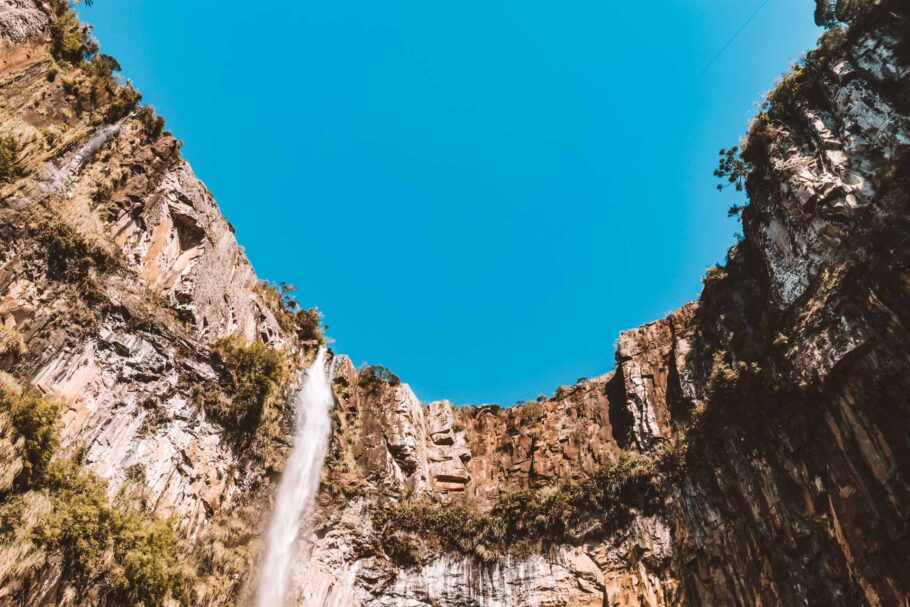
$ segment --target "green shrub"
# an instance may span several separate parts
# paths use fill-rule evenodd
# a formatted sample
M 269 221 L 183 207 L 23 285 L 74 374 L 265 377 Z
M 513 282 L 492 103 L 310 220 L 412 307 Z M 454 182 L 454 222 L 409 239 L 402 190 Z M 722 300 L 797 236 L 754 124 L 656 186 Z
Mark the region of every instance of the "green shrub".
M 163 604 L 168 597 L 176 598 L 186 595 L 188 574 L 183 563 L 182 550 L 178 536 L 167 521 L 133 510 L 118 512 L 119 523 L 114 538 L 114 563 L 108 584 L 112 591 L 110 595 L 113 604 L 141 607 Z
M 6 183 L 20 176 L 21 172 L 18 162 L 19 145 L 17 141 L 11 137 L 0 137 L 0 183 Z
M 164 118 L 156 113 L 154 109 L 150 106 L 144 106 L 137 112 L 137 117 L 143 125 L 146 134 L 151 141 L 156 141 L 161 137 L 165 124 Z
M 302 342 L 315 341 L 321 345 L 325 344 L 325 332 L 328 328 L 323 322 L 323 316 L 317 307 L 308 308 L 302 308 L 292 293 L 297 289 L 294 285 L 284 282 L 273 284 L 264 280 L 260 285 L 260 294 L 275 314 L 276 318 L 283 329 L 287 331 L 293 331 Z
M 532 424 L 537 421 L 543 416 L 544 410 L 543 406 L 541 403 L 534 401 L 528 401 L 530 402 L 525 402 L 516 408 L 518 418 L 525 424 Z
M 106 494 L 106 483 L 71 460 L 61 459 L 53 462 L 49 470 L 47 487 L 52 503 L 52 509 L 34 530 L 34 540 L 49 551 L 60 555 L 63 577 L 71 583 L 79 598 L 85 597 L 90 590 L 99 588 L 107 604 L 140 607 L 163 604 L 168 597 L 179 598 L 186 593 L 186 576 L 183 563 L 183 550 L 177 536 L 169 524 L 146 513 L 111 505 Z
M 374 395 L 379 393 L 383 385 L 396 386 L 400 385 L 400 378 L 385 367 L 381 365 L 364 365 L 358 371 L 358 385 L 367 392 Z
M 715 265 L 708 268 L 705 275 L 702 280 L 703 285 L 706 286 L 722 281 L 727 275 L 725 268 L 719 265 Z
M 98 45 L 92 36 L 90 27 L 81 23 L 76 15 L 67 2 L 56 1 L 56 7 L 57 16 L 51 27 L 51 48 L 53 57 L 59 61 L 77 65 L 93 55 L 98 51 Z
M 52 497 L 53 509 L 35 530 L 35 540 L 50 550 L 61 554 L 64 578 L 71 580 L 79 591 L 87 590 L 93 577 L 97 574 L 103 559 L 113 548 L 113 539 L 116 522 L 116 513 L 108 502 L 104 484 L 92 474 L 83 471 L 72 460 L 56 460 L 50 468 L 47 489 Z
M 308 309 L 298 309 L 295 314 L 296 335 L 303 341 L 315 341 L 321 344 L 325 343 L 323 316 L 316 306 Z
M 134 89 L 132 85 L 128 83 L 122 86 L 116 85 L 109 94 L 110 99 L 104 114 L 105 120 L 109 122 L 115 122 L 125 117 L 135 110 L 142 97 L 141 93 Z
M 237 335 L 218 340 L 212 347 L 212 356 L 222 381 L 222 390 L 230 400 L 221 399 L 218 394 L 203 395 L 203 403 L 211 414 L 228 428 L 248 433 L 255 430 L 262 418 L 264 410 L 278 392 L 286 376 L 287 364 L 283 353 L 257 340 L 247 345 Z
M 41 484 L 45 477 L 51 460 L 59 444 L 56 428 L 58 409 L 56 404 L 44 398 L 35 390 L 31 389 L 18 393 L 6 387 L 0 387 L 0 410 L 8 416 L 15 434 L 22 442 L 21 454 L 22 466 L 15 479 L 15 485 L 19 488 L 32 488 Z
M 135 483 L 142 484 L 146 483 L 146 468 L 144 464 L 140 463 L 134 463 L 125 470 L 125 475 L 128 481 Z
M 47 251 L 46 256 L 47 270 L 49 278 L 66 282 L 78 282 L 86 279 L 93 268 L 104 270 L 111 266 L 111 257 L 98 246 L 90 243 L 73 229 L 67 225 L 58 221 L 56 222 L 44 222 L 38 226 L 35 237 L 46 246 Z
M 633 510 L 649 514 L 658 510 L 666 492 L 666 481 L 659 460 L 637 453 L 624 453 L 617 461 L 600 469 L 590 477 L 536 490 L 524 490 L 502 494 L 489 512 L 483 512 L 464 502 L 437 504 L 426 502 L 402 503 L 374 512 L 374 523 L 379 529 L 383 544 L 389 546 L 386 555 L 401 563 L 402 532 L 426 540 L 446 551 L 469 556 L 488 563 L 508 553 L 526 553 L 535 547 L 567 542 L 574 538 L 576 530 L 584 529 L 583 535 L 589 537 L 607 534 L 625 525 Z M 415 550 L 408 549 L 402 555 L 412 559 Z
M 719 351 L 714 353 L 712 368 L 708 378 L 707 394 L 709 401 L 722 407 L 728 404 L 735 404 L 748 399 L 750 395 L 759 394 L 763 391 L 762 380 L 762 369 L 757 363 L 743 360 L 730 361 L 727 351 Z

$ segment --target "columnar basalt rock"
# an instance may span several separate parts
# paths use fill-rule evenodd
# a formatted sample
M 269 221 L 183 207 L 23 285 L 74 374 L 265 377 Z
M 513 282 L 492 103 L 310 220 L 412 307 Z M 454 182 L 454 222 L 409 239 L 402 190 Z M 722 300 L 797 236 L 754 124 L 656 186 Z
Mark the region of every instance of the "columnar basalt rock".
M 819 49 L 779 85 L 753 125 L 744 150 L 750 204 L 743 213 L 745 240 L 731 250 L 725 267 L 709 274 L 700 300 L 619 337 L 614 369 L 514 408 L 421 402 L 408 385 L 383 368 L 358 368 L 344 355 L 333 356 L 333 434 L 315 515 L 301 537 L 293 591 L 299 605 L 516 606 L 904 606 L 910 593 L 910 490 L 910 314 L 910 214 L 910 15 L 902 2 L 856 3 L 820 2 L 821 22 L 853 21 L 826 34 Z M 179 142 L 137 106 L 115 114 L 78 96 L 84 67 L 55 61 L 49 39 L 58 13 L 40 0 L 0 0 L 0 135 L 16 139 L 18 174 L 0 187 L 0 367 L 60 404 L 61 453 L 76 454 L 118 494 L 141 463 L 144 507 L 175 519 L 202 579 L 196 605 L 246 604 L 255 570 L 256 541 L 282 454 L 287 451 L 293 413 L 284 406 L 270 443 L 273 457 L 256 459 L 236 435 L 206 414 L 204 392 L 222 379 L 209 350 L 217 339 L 233 335 L 263 342 L 301 360 L 309 350 L 295 336 L 273 291 L 260 283 L 213 198 L 179 154 Z M 587 500 L 609 514 L 522 521 L 527 536 L 507 546 L 493 544 L 508 532 L 496 526 L 473 545 L 449 547 L 436 536 L 389 524 L 381 515 L 410 507 L 460 514 L 446 530 L 487 520 L 535 499 Z M 28 590 L 30 604 L 54 604 L 63 570 L 29 552 L 30 573 L 0 578 L 0 605 Z M 645 504 L 621 493 L 622 482 L 604 471 L 651 475 L 655 495 Z M 0 418 L 0 487 L 10 487 L 15 446 Z

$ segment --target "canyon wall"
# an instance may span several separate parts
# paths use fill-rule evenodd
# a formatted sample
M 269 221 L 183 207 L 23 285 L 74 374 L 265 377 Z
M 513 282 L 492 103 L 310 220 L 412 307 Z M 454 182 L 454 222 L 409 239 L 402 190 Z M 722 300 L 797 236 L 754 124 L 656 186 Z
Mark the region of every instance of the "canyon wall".
M 910 16 L 902 2 L 820 4 L 817 16 L 830 27 L 817 49 L 773 90 L 738 154 L 750 203 L 742 213 L 744 238 L 705 279 L 702 297 L 662 319 L 620 334 L 614 369 L 518 407 L 457 406 L 447 401 L 422 403 L 405 382 L 381 367 L 357 368 L 342 354 L 331 361 L 335 402 L 332 439 L 314 519 L 306 523 L 294 572 L 294 602 L 299 605 L 504 606 L 712 606 L 831 605 L 906 606 L 910 597 L 910 559 L 907 555 L 910 459 L 910 273 L 908 269 L 910 154 Z M 15 142 L 15 167 L 0 182 L 0 370 L 59 404 L 60 451 L 105 480 L 112 498 L 132 487 L 131 470 L 142 464 L 141 508 L 171 520 L 185 542 L 191 590 L 168 601 L 202 605 L 248 604 L 263 524 L 292 435 L 294 376 L 315 354 L 314 342 L 292 323 L 280 293 L 259 281 L 211 195 L 180 156 L 179 143 L 123 82 L 109 80 L 98 60 L 66 62 L 61 56 L 61 8 L 34 0 L 0 0 L 0 135 Z M 244 443 L 212 406 L 209 392 L 228 391 L 217 344 L 230 337 L 286 353 L 289 371 L 269 413 Z M 68 592 L 66 560 L 32 540 L 14 545 L 0 528 L 0 605 L 104 604 L 104 595 Z M 0 482 L 0 500 L 12 499 Z

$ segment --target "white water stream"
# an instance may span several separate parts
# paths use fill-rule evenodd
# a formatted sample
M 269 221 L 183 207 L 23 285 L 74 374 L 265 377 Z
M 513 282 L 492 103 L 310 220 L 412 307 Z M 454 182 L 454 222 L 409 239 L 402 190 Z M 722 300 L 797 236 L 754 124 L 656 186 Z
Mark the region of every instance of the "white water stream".
M 331 433 L 331 411 L 334 401 L 331 389 L 331 381 L 325 365 L 326 349 L 320 348 L 317 357 L 305 374 L 301 387 L 295 398 L 297 429 L 292 450 L 280 482 L 275 506 L 269 526 L 256 596 L 256 607 L 280 607 L 286 603 L 291 567 L 302 523 L 308 519 L 313 506 Z

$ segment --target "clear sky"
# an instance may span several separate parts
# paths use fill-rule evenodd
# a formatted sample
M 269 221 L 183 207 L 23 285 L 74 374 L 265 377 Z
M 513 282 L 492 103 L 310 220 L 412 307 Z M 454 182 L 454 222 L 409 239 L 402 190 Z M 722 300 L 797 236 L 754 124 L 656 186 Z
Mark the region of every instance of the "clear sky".
M 324 310 L 336 350 L 360 362 L 383 363 L 412 385 L 420 398 L 509 404 L 612 369 L 618 331 L 653 320 L 698 296 L 704 269 L 722 258 L 739 227 L 724 212 L 737 195 L 714 191 L 717 149 L 736 143 L 763 92 L 818 36 L 810 0 L 652 0 L 648 1 L 556 0 L 339 0 L 276 2 L 217 0 L 95 0 L 95 7 L 79 9 L 100 40 L 184 144 L 184 155 L 215 195 L 261 277 L 297 284 L 301 303 Z

